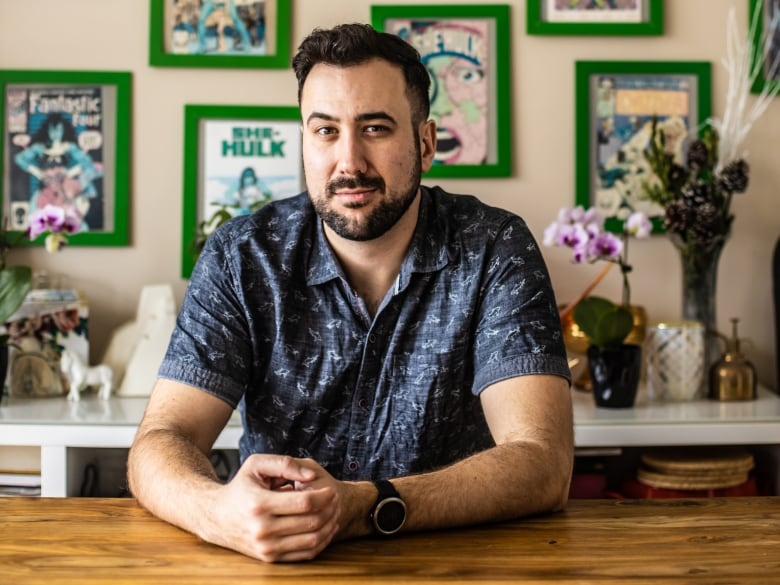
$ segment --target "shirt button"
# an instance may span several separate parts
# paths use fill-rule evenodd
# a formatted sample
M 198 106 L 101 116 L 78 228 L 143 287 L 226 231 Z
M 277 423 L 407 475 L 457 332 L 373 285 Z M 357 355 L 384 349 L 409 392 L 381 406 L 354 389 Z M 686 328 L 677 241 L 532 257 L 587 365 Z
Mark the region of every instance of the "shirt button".
M 373 344 L 376 340 L 376 336 L 373 333 L 368 336 L 368 341 Z
M 362 408 L 366 408 L 367 404 L 367 403 L 366 399 L 362 398 L 358 400 L 358 406 Z
M 360 467 L 357 461 L 353 460 L 350 460 L 347 466 L 350 472 L 356 472 L 359 468 Z

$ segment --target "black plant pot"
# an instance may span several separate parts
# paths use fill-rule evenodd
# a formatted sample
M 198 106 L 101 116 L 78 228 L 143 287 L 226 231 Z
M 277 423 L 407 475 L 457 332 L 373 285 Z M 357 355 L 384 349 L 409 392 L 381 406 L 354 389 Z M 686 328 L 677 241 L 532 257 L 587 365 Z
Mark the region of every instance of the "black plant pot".
M 594 399 L 597 406 L 611 408 L 628 408 L 633 406 L 636 398 L 641 369 L 641 347 L 637 345 L 625 344 L 619 347 L 607 349 L 589 345 L 587 352 L 589 372 L 592 384 Z

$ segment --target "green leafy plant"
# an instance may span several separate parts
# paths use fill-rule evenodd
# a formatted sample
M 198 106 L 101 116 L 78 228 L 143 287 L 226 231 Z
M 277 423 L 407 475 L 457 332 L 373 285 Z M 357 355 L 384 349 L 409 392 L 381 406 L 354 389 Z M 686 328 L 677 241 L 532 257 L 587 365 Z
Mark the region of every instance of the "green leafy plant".
M 217 207 L 210 217 L 202 221 L 197 224 L 195 237 L 192 243 L 192 253 L 196 259 L 202 251 L 209 236 L 227 221 L 236 215 L 241 213 L 238 206 L 225 204 Z M 259 209 L 272 200 L 272 194 L 266 191 L 262 191 L 261 198 L 252 202 L 248 207 L 247 213 L 251 214 Z
M 633 316 L 630 310 L 623 306 L 617 305 L 607 299 L 596 296 L 590 296 L 583 299 L 574 307 L 572 316 L 576 324 L 588 339 L 589 344 L 605 349 L 616 348 L 624 344 L 626 339 L 633 329 Z

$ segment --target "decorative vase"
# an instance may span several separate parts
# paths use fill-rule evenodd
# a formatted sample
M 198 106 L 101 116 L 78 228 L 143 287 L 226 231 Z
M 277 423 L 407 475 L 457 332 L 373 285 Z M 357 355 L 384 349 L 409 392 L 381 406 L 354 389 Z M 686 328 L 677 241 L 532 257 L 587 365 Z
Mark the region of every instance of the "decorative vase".
M 717 270 L 722 251 L 726 241 L 725 237 L 718 238 L 706 246 L 687 243 L 676 237 L 671 237 L 672 241 L 680 255 L 682 274 L 682 319 L 699 321 L 703 325 L 705 333 L 705 357 L 704 370 L 707 371 L 709 367 L 719 359 L 721 352 L 718 341 L 716 310 Z
M 704 365 L 704 328 L 701 322 L 690 320 L 658 323 L 648 329 L 647 340 L 645 346 L 647 373 L 647 393 L 649 401 L 685 401 L 703 397 L 707 380 Z
M 641 372 L 642 356 L 641 346 L 636 345 L 624 344 L 617 348 L 603 348 L 595 346 L 589 346 L 587 352 L 589 373 L 595 402 L 597 406 L 609 408 L 628 408 L 633 406 L 635 401 Z

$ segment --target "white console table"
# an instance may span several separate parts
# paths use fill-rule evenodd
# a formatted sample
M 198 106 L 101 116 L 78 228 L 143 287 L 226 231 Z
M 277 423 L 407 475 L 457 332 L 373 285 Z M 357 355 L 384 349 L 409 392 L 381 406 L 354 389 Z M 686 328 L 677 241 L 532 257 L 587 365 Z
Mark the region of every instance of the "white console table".
M 765 445 L 780 446 L 780 397 L 761 387 L 757 401 L 721 402 L 705 400 L 675 403 L 649 403 L 640 399 L 632 409 L 604 409 L 596 407 L 590 394 L 573 389 L 575 428 L 575 442 L 578 449 L 612 447 L 691 445 Z M 146 404 L 147 398 L 113 397 L 105 402 L 92 395 L 85 395 L 81 401 L 73 403 L 61 398 L 18 399 L 5 397 L 0 404 L 0 446 L 36 447 L 40 449 L 41 491 L 43 496 L 59 497 L 77 495 L 85 461 L 94 450 L 130 447 Z M 236 450 L 242 430 L 239 416 L 236 412 L 217 440 L 215 448 Z
M 715 401 L 706 399 L 684 402 L 649 402 L 640 395 L 634 407 L 625 409 L 597 408 L 590 393 L 574 390 L 573 395 L 575 426 L 575 444 L 579 447 L 613 447 L 699 445 L 780 445 L 780 396 L 760 386 L 757 399 L 749 401 Z

